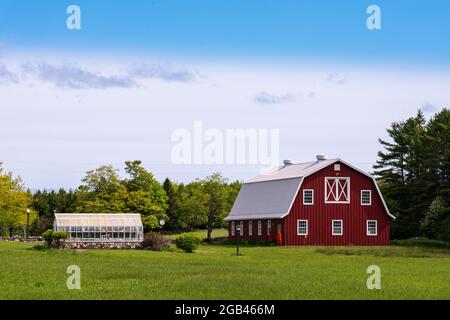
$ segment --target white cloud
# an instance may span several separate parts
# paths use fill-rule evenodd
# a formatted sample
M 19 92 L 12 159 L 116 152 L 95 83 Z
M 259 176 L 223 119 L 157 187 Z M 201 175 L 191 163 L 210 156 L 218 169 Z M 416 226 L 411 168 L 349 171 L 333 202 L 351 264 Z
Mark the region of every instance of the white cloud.
M 138 85 L 127 88 L 109 86 L 107 90 L 62 90 L 55 84 L 61 75 L 47 76 L 54 81 L 44 81 L 22 66 L 22 61 L 30 61 L 36 67 L 36 61 L 25 60 L 3 62 L 8 73 L 19 76 L 20 82 L 0 86 L 0 139 L 1 159 L 7 168 L 22 176 L 29 187 L 77 187 L 85 171 L 98 165 L 112 163 L 120 167 L 124 160 L 141 159 L 159 180 L 167 176 L 179 181 L 186 181 L 219 170 L 231 179 L 246 179 L 259 173 L 260 167 L 244 166 L 177 166 L 171 164 L 171 131 L 180 128 L 192 129 L 194 120 L 201 120 L 206 128 L 231 129 L 235 128 L 280 129 L 280 157 L 304 161 L 313 160 L 315 154 L 324 153 L 331 157 L 341 157 L 364 170 L 370 170 L 380 147 L 376 139 L 386 137 L 385 129 L 394 121 L 401 120 L 415 114 L 425 101 L 433 101 L 433 105 L 450 105 L 450 75 L 442 71 L 427 71 L 357 68 L 349 66 L 291 66 L 287 69 L 274 65 L 263 64 L 250 66 L 192 62 L 188 68 L 171 68 L 171 70 L 197 70 L 208 75 L 208 82 L 196 81 L 187 82 L 163 80 L 159 78 L 131 76 Z M 79 76 L 92 80 L 94 84 L 100 81 L 96 76 L 109 77 L 127 75 L 135 60 L 131 59 L 117 63 L 91 59 L 77 61 L 78 68 L 92 74 Z M 264 108 L 249 98 L 263 89 L 269 101 L 292 95 L 301 100 L 301 106 L 293 108 Z M 325 81 L 332 69 L 352 80 L 342 86 L 332 85 Z M 52 66 L 61 66 L 65 63 L 52 61 Z M 157 61 L 148 61 L 147 65 L 158 65 Z
M 440 108 L 437 106 L 433 104 L 429 103 L 426 103 L 422 105 L 421 110 L 425 113 L 433 113 L 437 112 Z
M 14 71 L 9 69 L 0 63 L 0 84 L 6 84 L 24 82 L 32 83 L 41 82 L 49 83 L 61 88 L 78 89 L 100 89 L 123 88 L 134 88 L 140 85 L 141 80 L 150 79 L 157 79 L 166 82 L 179 82 L 186 83 L 194 81 L 197 77 L 196 74 L 186 69 L 180 69 L 172 68 L 159 64 L 152 64 L 142 63 L 134 64 L 130 67 L 126 67 L 122 66 L 120 72 L 116 71 L 105 73 L 91 66 L 82 66 L 78 63 L 74 63 L 66 62 L 57 64 L 55 63 L 27 61 L 19 65 L 14 65 Z
M 192 71 L 185 69 L 173 69 L 169 67 L 157 64 L 150 65 L 146 63 L 139 63 L 131 66 L 129 70 L 129 74 L 134 77 L 139 78 L 159 79 L 170 82 L 190 82 L 196 80 L 196 75 Z
M 273 94 L 266 92 L 261 92 L 254 96 L 255 103 L 256 102 L 262 104 L 282 104 L 286 103 L 295 102 L 297 99 L 297 95 L 288 93 L 289 94 L 276 95 L 278 94 Z

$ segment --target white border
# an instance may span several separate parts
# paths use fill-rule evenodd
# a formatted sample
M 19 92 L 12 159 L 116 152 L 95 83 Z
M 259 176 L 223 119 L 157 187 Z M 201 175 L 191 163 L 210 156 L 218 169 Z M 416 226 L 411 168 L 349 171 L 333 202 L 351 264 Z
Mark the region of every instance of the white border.
M 366 225 L 366 235 L 369 236 L 377 236 L 378 234 L 378 220 L 367 220 Z M 369 222 L 375 222 L 375 234 L 369 234 Z
M 361 190 L 360 195 L 360 205 L 363 206 L 368 206 L 372 205 L 372 190 Z M 363 192 L 369 192 L 370 198 L 370 199 L 369 203 L 363 203 L 363 195 L 362 197 Z
M 314 189 L 303 189 L 303 205 L 314 205 Z M 305 203 L 305 192 L 307 191 L 311 191 L 312 193 L 312 203 Z
M 351 195 L 350 192 L 351 191 L 350 186 L 350 181 L 351 181 L 350 177 L 342 177 L 338 176 L 340 177 L 325 177 L 324 180 L 324 203 L 327 204 L 349 204 Z M 327 201 L 327 179 L 342 180 L 347 180 L 347 190 L 348 200 L 346 201 Z
M 307 219 L 299 219 L 298 218 L 296 227 L 297 229 L 297 236 L 307 236 L 309 232 L 309 223 Z M 304 234 L 299 233 L 299 222 L 301 221 L 305 221 L 306 223 L 306 233 Z
M 253 222 L 254 221 L 250 220 L 248 222 L 248 236 L 253 236 Z
M 344 232 L 343 220 L 341 219 L 334 219 L 334 221 L 333 219 L 331 223 L 332 231 L 332 235 L 335 236 L 343 236 Z M 341 223 L 341 233 L 339 234 L 334 232 L 334 222 L 336 221 L 340 221 Z

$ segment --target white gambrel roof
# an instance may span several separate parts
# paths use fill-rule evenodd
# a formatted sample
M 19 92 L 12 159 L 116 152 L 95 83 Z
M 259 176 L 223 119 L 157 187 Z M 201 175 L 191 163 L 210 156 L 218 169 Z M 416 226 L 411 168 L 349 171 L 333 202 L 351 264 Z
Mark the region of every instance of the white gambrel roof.
M 86 213 L 56 213 L 55 216 L 54 226 L 59 227 L 90 227 L 112 226 L 127 227 L 143 227 L 142 222 L 140 214 L 118 214 L 110 213 L 106 214 Z
M 327 160 L 310 162 L 294 164 L 278 167 L 265 173 L 253 178 L 245 183 L 261 182 L 265 182 L 269 181 L 286 179 L 297 178 L 301 178 L 307 176 L 320 170 L 339 160 L 340 159 L 330 159 L 332 160 Z
M 387 213 L 391 218 L 396 219 L 389 211 L 375 180 L 371 175 L 337 158 L 333 159 L 294 164 L 278 167 L 270 171 L 251 179 L 245 183 L 243 185 L 234 204 L 229 216 L 225 218 L 226 221 L 239 220 L 266 219 L 281 219 L 288 215 L 303 181 L 305 177 L 309 176 L 322 169 L 337 162 L 342 163 L 368 177 L 372 179 L 378 192 Z

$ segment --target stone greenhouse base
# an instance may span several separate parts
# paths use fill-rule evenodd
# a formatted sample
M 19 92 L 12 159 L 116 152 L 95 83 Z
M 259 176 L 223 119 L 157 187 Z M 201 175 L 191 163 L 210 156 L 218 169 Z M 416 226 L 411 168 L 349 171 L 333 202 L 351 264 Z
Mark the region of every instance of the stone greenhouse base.
M 62 246 L 67 249 L 142 249 L 142 243 L 140 242 L 65 242 Z

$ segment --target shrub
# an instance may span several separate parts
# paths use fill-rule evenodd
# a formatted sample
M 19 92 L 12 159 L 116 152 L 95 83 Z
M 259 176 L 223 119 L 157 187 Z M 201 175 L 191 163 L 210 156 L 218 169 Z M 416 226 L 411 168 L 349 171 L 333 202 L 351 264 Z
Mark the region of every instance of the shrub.
M 143 248 L 148 249 L 155 251 L 161 251 L 162 248 L 164 244 L 164 240 L 162 235 L 156 232 L 149 232 L 144 235 L 143 245 Z
M 47 250 L 48 248 L 48 246 L 44 244 L 35 244 L 33 247 L 34 250 Z
M 190 253 L 194 252 L 198 247 L 201 241 L 202 240 L 198 237 L 192 234 L 184 234 L 177 237 L 175 243 L 176 241 L 176 247 L 183 250 L 184 251 Z
M 48 247 L 60 247 L 61 243 L 62 242 L 69 237 L 69 234 L 65 232 L 59 231 L 55 231 L 51 229 L 49 229 L 42 234 L 43 239 L 46 241 Z

